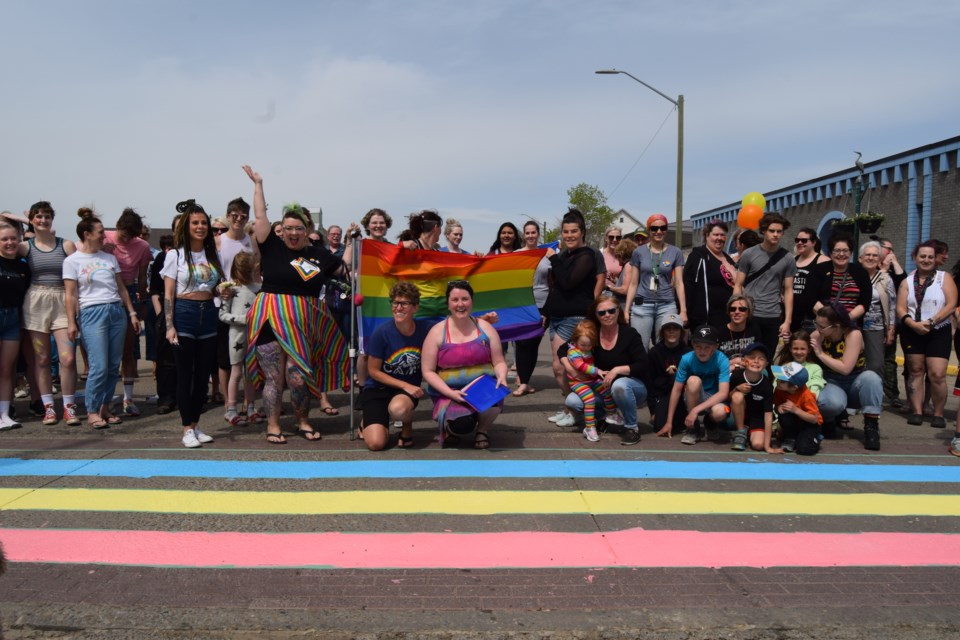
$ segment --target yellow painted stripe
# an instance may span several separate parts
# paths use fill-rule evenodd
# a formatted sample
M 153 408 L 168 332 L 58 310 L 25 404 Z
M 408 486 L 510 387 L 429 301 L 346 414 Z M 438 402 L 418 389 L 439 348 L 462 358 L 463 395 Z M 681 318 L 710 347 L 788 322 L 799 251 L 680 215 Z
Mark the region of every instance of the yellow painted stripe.
M 884 516 L 960 516 L 960 496 L 868 494 L 589 491 L 336 491 L 310 492 L 214 491 L 189 491 L 102 489 L 0 489 L 0 510 L 36 510 L 216 514 L 415 514 L 436 513 L 458 515 L 522 514 L 718 514 Z

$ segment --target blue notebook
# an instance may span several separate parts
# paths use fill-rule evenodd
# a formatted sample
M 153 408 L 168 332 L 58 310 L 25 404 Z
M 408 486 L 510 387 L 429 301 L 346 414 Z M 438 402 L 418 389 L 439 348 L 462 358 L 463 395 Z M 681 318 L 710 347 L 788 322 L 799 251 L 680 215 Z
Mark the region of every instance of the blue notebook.
M 497 387 L 497 382 L 495 378 L 488 374 L 483 374 L 461 389 L 469 406 L 479 413 L 484 411 L 500 402 L 510 391 L 507 386 Z

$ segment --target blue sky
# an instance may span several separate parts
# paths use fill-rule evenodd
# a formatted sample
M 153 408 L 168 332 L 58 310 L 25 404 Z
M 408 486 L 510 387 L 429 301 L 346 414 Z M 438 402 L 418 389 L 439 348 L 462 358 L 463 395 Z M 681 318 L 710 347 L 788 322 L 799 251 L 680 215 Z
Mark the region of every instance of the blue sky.
M 127 204 L 136 208 L 155 226 L 167 226 L 175 202 L 192 196 L 218 214 L 230 199 L 253 191 L 239 167 L 247 162 L 262 173 L 272 212 L 291 200 L 324 208 L 324 224 L 357 220 L 371 207 L 383 207 L 397 220 L 425 206 L 463 221 L 467 248 L 488 248 L 501 221 L 555 220 L 565 211 L 567 188 L 580 182 L 594 183 L 610 195 L 609 204 L 640 214 L 674 211 L 677 120 L 672 104 L 624 76 L 597 76 L 593 70 L 614 67 L 628 71 L 669 95 L 685 94 L 685 211 L 688 215 L 737 200 L 748 191 L 767 191 L 853 165 L 855 148 L 868 161 L 958 134 L 957 50 L 960 4 L 953 2 L 674 2 L 404 2 L 2 1 L 0 136 L 0 208 L 20 211 L 41 198 L 54 202 L 61 234 L 72 238 L 76 208 L 91 203 L 110 224 Z M 635 169 L 617 186 L 649 142 Z

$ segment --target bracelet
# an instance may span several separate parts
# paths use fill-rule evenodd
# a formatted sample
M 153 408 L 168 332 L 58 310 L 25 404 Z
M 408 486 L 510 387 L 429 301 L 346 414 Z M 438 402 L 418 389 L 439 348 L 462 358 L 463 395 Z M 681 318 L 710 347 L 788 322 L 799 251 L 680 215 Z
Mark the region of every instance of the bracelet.
M 129 311 L 129 316 L 132 317 L 138 316 L 138 313 L 135 311 L 131 311 L 130 313 Z
M 905 324 L 906 320 L 910 318 L 910 314 L 904 314 L 900 319 L 901 324 Z

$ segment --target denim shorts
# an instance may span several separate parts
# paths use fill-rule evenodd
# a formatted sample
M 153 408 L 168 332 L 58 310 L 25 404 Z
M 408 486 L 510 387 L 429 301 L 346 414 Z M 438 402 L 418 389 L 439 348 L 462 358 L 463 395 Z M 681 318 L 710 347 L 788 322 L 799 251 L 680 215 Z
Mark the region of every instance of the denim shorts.
M 21 336 L 21 315 L 20 308 L 15 307 L 13 308 L 0 308 L 0 340 L 9 340 L 7 341 L 19 340 Z
M 174 309 L 174 326 L 179 337 L 185 337 L 199 340 L 216 336 L 218 331 L 218 311 L 212 300 L 202 300 L 176 299 Z
M 549 334 L 551 341 L 555 336 L 559 336 L 563 341 L 568 341 L 572 338 L 573 331 L 577 324 L 585 318 L 585 316 L 574 316 L 570 317 L 551 317 L 549 323 Z

